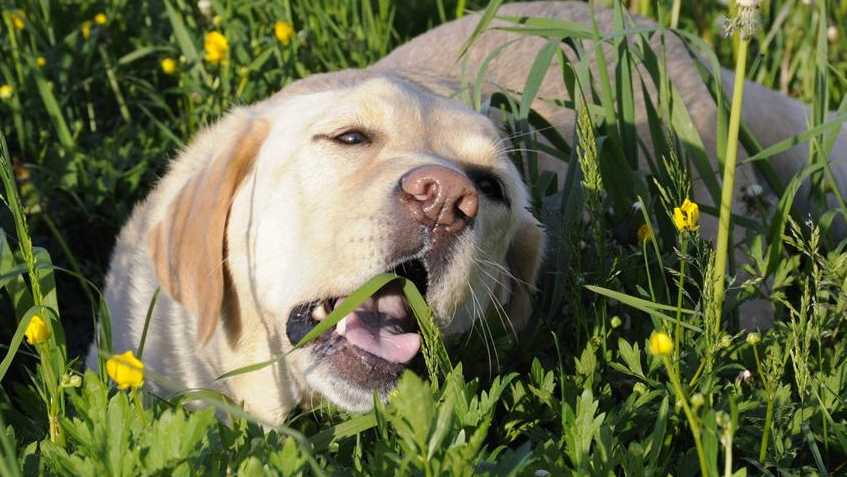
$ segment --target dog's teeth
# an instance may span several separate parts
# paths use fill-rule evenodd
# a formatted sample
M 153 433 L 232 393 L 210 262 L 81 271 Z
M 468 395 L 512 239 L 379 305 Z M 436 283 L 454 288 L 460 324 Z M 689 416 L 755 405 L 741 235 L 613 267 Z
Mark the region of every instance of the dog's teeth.
M 346 323 L 347 319 L 346 317 L 342 319 L 336 324 L 336 333 L 342 336 L 346 335 Z
M 327 315 L 326 310 L 322 302 L 312 309 L 311 315 L 314 319 L 319 321 L 324 319 Z

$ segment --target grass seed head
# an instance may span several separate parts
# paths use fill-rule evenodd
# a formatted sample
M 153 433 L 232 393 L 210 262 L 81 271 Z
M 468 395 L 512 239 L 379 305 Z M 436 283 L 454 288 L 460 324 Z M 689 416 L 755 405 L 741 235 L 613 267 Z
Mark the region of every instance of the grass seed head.
M 736 13 L 734 17 L 729 19 L 725 26 L 724 32 L 727 37 L 731 36 L 736 33 L 744 40 L 748 40 L 757 34 L 762 27 L 762 20 L 759 7 L 762 0 L 737 0 L 736 5 Z

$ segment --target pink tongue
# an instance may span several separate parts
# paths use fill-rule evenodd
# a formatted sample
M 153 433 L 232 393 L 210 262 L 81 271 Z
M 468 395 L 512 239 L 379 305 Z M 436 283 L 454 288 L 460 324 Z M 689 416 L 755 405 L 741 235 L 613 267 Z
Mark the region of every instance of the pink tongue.
M 345 317 L 345 336 L 348 342 L 391 363 L 407 363 L 419 352 L 421 344 L 421 337 L 416 333 L 405 333 L 400 330 L 400 326 L 409 320 L 405 301 L 399 289 L 386 289 L 364 303 L 353 312 Z

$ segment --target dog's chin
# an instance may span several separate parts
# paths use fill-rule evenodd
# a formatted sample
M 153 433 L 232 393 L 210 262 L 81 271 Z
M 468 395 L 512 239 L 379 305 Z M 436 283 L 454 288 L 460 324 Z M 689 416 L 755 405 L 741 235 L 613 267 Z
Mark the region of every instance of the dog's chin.
M 398 378 L 407 367 L 403 365 L 380 366 L 372 367 L 368 362 L 370 358 L 363 358 L 360 351 L 351 346 L 344 346 L 328 359 L 312 350 L 305 351 L 311 354 L 309 369 L 304 373 L 306 382 L 311 390 L 316 391 L 338 407 L 349 412 L 362 413 L 370 411 L 374 404 L 374 393 L 378 399 L 384 401 L 393 389 Z
M 384 400 L 393 389 L 397 380 L 419 354 L 421 341 L 416 322 L 399 283 L 393 282 L 384 287 L 331 328 L 298 350 L 304 357 L 300 359 L 300 369 L 309 387 L 343 409 L 354 412 L 366 412 L 373 407 L 374 394 Z M 286 332 L 292 345 L 299 342 L 347 297 L 339 296 L 306 301 L 294 307 L 291 311 L 286 324 Z M 403 275 L 415 282 L 419 290 L 426 292 L 428 277 L 425 267 L 418 260 L 412 260 L 393 270 L 403 269 Z

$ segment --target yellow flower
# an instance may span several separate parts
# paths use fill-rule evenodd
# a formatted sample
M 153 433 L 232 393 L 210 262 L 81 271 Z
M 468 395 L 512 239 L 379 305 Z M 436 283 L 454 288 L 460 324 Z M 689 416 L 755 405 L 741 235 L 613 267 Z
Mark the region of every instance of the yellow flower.
M 89 39 L 91 35 L 91 23 L 90 21 L 86 21 L 82 23 L 82 35 L 85 40 Z
M 649 228 L 647 224 L 642 224 L 637 231 L 637 238 L 639 242 L 648 242 L 648 243 L 652 241 L 652 236 Z
M 111 379 L 115 381 L 119 389 L 125 389 L 129 387 L 136 388 L 143 385 L 144 370 L 144 364 L 136 358 L 131 350 L 129 350 L 122 354 L 112 356 L 106 363 L 106 370 Z
M 697 204 L 686 198 L 681 207 L 674 208 L 673 221 L 679 231 L 693 231 L 697 229 L 699 217 L 699 208 Z
M 160 63 L 161 68 L 164 73 L 169 75 L 174 73 L 177 68 L 177 62 L 172 58 L 163 58 Z
M 99 25 L 104 25 L 106 24 L 108 19 L 107 16 L 103 13 L 99 13 L 94 16 L 94 22 Z
M 288 45 L 293 37 L 295 36 L 295 32 L 294 28 L 292 24 L 284 21 L 278 21 L 274 26 L 274 31 L 275 35 L 280 42 L 284 45 Z
M 8 84 L 3 84 L 5 85 L 0 86 L 0 100 L 7 100 L 11 98 L 13 94 L 14 90 L 14 87 Z
M 43 68 L 46 64 L 46 58 L 42 56 L 37 56 L 35 61 L 37 66 L 40 68 Z
M 33 315 L 25 331 L 25 335 L 29 344 L 34 345 L 44 343 L 51 335 L 50 330 L 42 319 L 38 315 Z
M 667 333 L 661 332 L 656 332 L 650 337 L 648 350 L 655 356 L 664 356 L 670 354 L 673 350 L 674 345 L 672 339 Z
M 10 19 L 12 24 L 16 29 L 20 30 L 24 29 L 25 25 L 25 21 L 26 15 L 22 10 L 19 9 L 14 11 L 10 12 Z
M 205 60 L 210 63 L 218 63 L 225 59 L 229 46 L 226 37 L 218 31 L 210 31 L 205 38 L 205 47 L 206 53 Z

